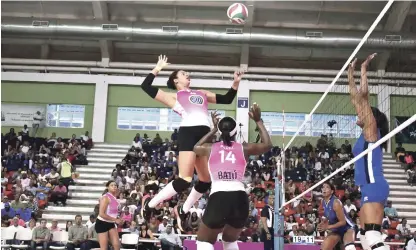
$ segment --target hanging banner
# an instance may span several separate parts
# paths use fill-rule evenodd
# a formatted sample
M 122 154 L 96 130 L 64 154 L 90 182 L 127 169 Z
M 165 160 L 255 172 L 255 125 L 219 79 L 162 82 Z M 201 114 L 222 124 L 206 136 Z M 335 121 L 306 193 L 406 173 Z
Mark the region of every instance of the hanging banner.
M 8 104 L 2 103 L 1 108 L 1 126 L 9 126 L 22 127 L 26 125 L 31 128 L 35 122 L 34 117 L 38 118 L 43 120 L 40 122 L 39 127 L 45 127 L 45 121 L 46 105 L 32 105 Z M 37 114 L 38 110 L 40 113 L 40 115 Z
M 416 144 L 416 122 L 414 122 L 395 135 L 396 144 L 397 143 L 403 143 L 412 144 Z M 395 127 L 396 127 L 403 123 L 411 117 L 400 117 L 396 116 L 395 119 Z

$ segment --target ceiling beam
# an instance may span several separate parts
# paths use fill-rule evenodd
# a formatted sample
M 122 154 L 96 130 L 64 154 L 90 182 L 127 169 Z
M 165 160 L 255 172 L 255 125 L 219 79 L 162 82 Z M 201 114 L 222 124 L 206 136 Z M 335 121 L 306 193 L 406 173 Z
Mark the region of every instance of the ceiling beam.
M 94 1 L 92 2 L 93 12 L 94 18 L 97 20 L 101 20 L 106 22 L 109 21 L 109 14 L 107 4 L 105 1 Z M 114 48 L 113 47 L 112 41 L 101 39 L 99 41 L 101 53 L 102 62 L 104 65 L 108 65 L 113 55 Z
M 388 17 L 387 21 L 384 27 L 384 31 L 393 32 L 397 32 L 401 31 L 403 25 L 408 14 L 409 13 L 412 2 L 410 1 L 398 1 L 400 2 L 395 2 Z M 383 70 L 385 71 L 387 64 L 391 54 L 391 52 L 387 51 L 380 54 L 377 59 L 377 70 Z
M 248 9 L 248 18 L 244 26 L 243 32 L 246 33 L 250 33 L 252 28 L 255 16 L 255 2 L 252 0 L 248 1 L 246 1 L 246 6 Z M 243 44 L 241 47 L 240 63 L 240 67 L 241 69 L 246 71 L 248 69 L 249 61 L 249 47 L 251 47 L 247 44 Z

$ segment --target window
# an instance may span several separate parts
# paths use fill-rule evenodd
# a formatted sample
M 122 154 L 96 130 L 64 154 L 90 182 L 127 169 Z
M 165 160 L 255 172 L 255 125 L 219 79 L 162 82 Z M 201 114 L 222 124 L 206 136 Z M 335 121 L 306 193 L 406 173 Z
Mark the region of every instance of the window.
M 123 107 L 119 107 L 118 109 L 117 128 L 124 130 L 144 130 L 167 131 L 172 131 L 175 129 L 179 128 L 181 121 L 181 117 L 171 109 L 165 108 L 145 108 Z M 221 116 L 225 116 L 225 110 L 216 110 Z M 211 126 L 212 126 L 211 120 L 210 122 Z
M 53 127 L 74 128 L 84 128 L 85 107 L 84 105 L 56 104 L 47 104 L 47 112 L 46 123 L 48 127 Z
M 299 133 L 298 135 L 319 137 L 322 134 L 327 134 L 332 133 L 334 137 L 345 138 L 358 138 L 360 133 L 360 128 L 356 125 L 357 117 L 353 115 L 319 114 L 314 114 L 310 120 L 310 122 L 307 118 L 309 114 L 292 113 L 262 112 L 262 117 L 267 130 L 272 135 L 282 135 L 284 134 L 290 136 L 294 135 L 305 120 L 306 119 L 307 121 L 303 129 Z M 327 124 L 331 121 L 335 121 L 331 128 Z

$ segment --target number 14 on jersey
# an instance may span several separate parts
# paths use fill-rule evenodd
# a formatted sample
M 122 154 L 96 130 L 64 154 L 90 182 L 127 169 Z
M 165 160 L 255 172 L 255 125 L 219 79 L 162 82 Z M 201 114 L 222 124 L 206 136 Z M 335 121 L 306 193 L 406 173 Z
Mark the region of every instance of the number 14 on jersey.
M 221 163 L 225 163 L 225 161 L 229 162 L 233 164 L 235 164 L 236 160 L 235 154 L 231 151 L 230 150 L 227 154 L 224 150 L 223 150 L 219 151 L 219 152 L 221 160 Z

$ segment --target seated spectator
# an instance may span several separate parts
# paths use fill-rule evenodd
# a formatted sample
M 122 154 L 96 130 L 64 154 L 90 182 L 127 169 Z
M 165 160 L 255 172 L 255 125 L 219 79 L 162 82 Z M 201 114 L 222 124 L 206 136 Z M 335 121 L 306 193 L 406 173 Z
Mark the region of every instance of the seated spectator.
M 82 216 L 80 215 L 76 215 L 75 218 L 75 225 L 73 225 L 69 228 L 68 233 L 68 240 L 72 242 L 67 244 L 67 249 L 70 250 L 75 250 L 75 248 L 88 249 L 86 248 L 87 244 L 88 234 L 88 229 L 84 226 L 82 224 Z
M 138 234 L 139 234 L 139 231 L 138 231 L 136 222 L 134 220 L 132 221 L 127 223 L 128 225 L 129 226 L 121 231 L 123 232 L 131 233 Z
M 91 214 L 88 221 L 87 221 L 85 225 L 88 229 L 89 230 L 94 226 L 96 221 L 96 217 L 95 214 Z
M 407 219 L 403 218 L 401 222 L 397 225 L 396 230 L 400 231 L 399 232 L 399 235 L 401 239 L 404 239 L 410 236 L 411 234 L 411 228 L 409 224 L 407 224 Z
M 414 165 L 413 168 L 409 169 L 406 171 L 407 177 L 407 181 L 412 187 L 416 182 L 416 165 Z
M 58 205 L 58 202 L 60 202 L 65 206 L 66 206 L 67 194 L 68 190 L 67 189 L 63 184 L 62 181 L 59 181 L 59 184 L 56 186 L 55 187 L 52 192 L 51 195 L 50 201 L 53 202 L 54 202 L 55 205 Z
M 132 148 L 134 148 L 136 150 L 140 150 L 142 149 L 142 145 L 140 137 L 138 137 L 136 136 L 133 141 L 132 144 Z
M 357 211 L 357 209 L 354 204 L 352 204 L 350 199 L 347 199 L 345 203 L 344 208 L 346 212 L 346 213 L 350 213 L 351 210 L 353 210 Z
M 164 233 L 168 224 L 168 222 L 169 218 L 166 216 L 164 216 L 162 221 L 163 222 L 159 224 L 158 231 L 160 233 Z
M 172 229 L 172 225 L 167 225 L 166 230 L 165 232 L 161 234 L 159 238 L 161 242 L 161 246 L 162 250 L 174 250 L 182 247 L 182 242 L 178 235 L 174 234 Z
M 45 250 L 49 249 L 48 248 L 51 236 L 51 232 L 50 231 L 46 226 L 47 222 L 45 219 L 41 219 L 40 224 L 41 225 L 33 229 L 32 236 L 31 248 L 32 250 L 36 250 L 38 246 L 42 246 L 43 248 L 41 249 Z
M 387 205 L 384 209 L 384 213 L 385 211 L 386 216 L 388 216 L 390 220 L 398 220 L 398 214 L 396 208 L 392 207 L 392 201 L 388 200 L 387 203 Z
M 59 222 L 55 219 L 53 219 L 51 223 L 51 225 L 50 229 L 49 229 L 51 233 L 58 231 L 60 231 L 63 229 L 59 228 L 58 223 Z
M 88 233 L 88 240 L 86 244 L 86 248 L 85 249 L 101 248 L 100 247 L 98 240 L 98 235 L 95 229 L 95 223 L 89 228 Z
M 50 183 L 53 185 L 57 185 L 59 182 L 60 175 L 56 171 L 53 167 L 49 173 L 45 175 L 46 179 Z
M 395 151 L 396 161 L 399 162 L 404 162 L 404 157 L 406 150 L 402 147 L 402 143 L 398 143 Z
M 416 250 L 416 231 L 413 232 L 413 237 L 407 242 L 406 247 L 405 249 L 410 250 Z
M 407 152 L 405 154 L 404 160 L 406 164 L 405 170 L 412 169 L 413 169 L 413 168 L 415 164 L 414 164 L 415 162 L 412 155 Z

